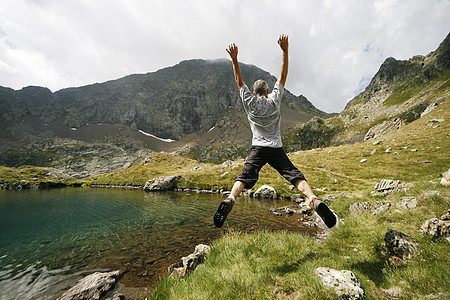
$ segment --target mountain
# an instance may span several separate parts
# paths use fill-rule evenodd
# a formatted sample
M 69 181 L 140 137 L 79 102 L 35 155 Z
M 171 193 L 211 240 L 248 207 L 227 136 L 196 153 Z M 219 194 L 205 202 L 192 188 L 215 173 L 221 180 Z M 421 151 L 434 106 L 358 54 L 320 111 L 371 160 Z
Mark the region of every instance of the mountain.
M 448 99 L 450 95 L 450 33 L 435 51 L 425 56 L 415 56 L 408 60 L 401 61 L 391 57 L 386 59 L 365 90 L 350 101 L 342 112 L 337 116 L 328 119 L 314 118 L 306 124 L 301 125 L 285 134 L 284 139 L 287 149 L 291 151 L 313 147 L 323 147 L 379 138 L 419 118 L 428 107 L 432 108 Z
M 242 108 L 234 79 L 231 62 L 226 60 L 190 60 L 152 73 L 131 75 L 124 78 L 77 88 L 64 89 L 53 93 L 45 87 L 27 87 L 18 91 L 0 87 L 0 164 L 8 166 L 36 165 L 54 167 L 57 174 L 84 177 L 126 168 L 132 164 L 146 159 L 149 151 L 163 151 L 172 152 L 202 161 L 219 162 L 245 157 L 250 141 L 251 134 L 245 114 Z M 425 110 L 432 109 L 450 97 L 450 39 L 449 34 L 435 51 L 425 56 L 415 56 L 408 60 L 400 61 L 393 58 L 387 58 L 364 91 L 350 101 L 340 114 L 330 115 L 318 110 L 304 96 L 294 96 L 287 90 L 282 103 L 283 122 L 282 127 L 284 147 L 288 152 L 358 142 L 370 139 L 377 139 L 421 117 Z M 264 79 L 272 86 L 277 78 L 254 66 L 241 64 L 244 79 L 248 84 L 260 78 Z
M 219 144 L 231 144 L 246 145 L 250 139 L 250 132 L 234 79 L 231 62 L 227 60 L 208 61 L 204 60 L 189 60 L 156 72 L 132 75 L 115 80 L 76 88 L 68 88 L 52 93 L 48 88 L 31 86 L 17 91 L 8 88 L 0 87 L 0 125 L 2 129 L 0 136 L 0 163 L 7 166 L 18 166 L 26 164 L 60 166 L 69 164 L 75 156 L 78 163 L 88 156 L 91 161 L 94 153 L 99 157 L 99 150 L 109 145 L 108 152 L 116 152 L 116 147 L 120 147 L 127 154 L 137 158 L 137 151 L 148 149 L 155 151 L 175 151 L 185 153 L 194 150 L 201 151 L 207 147 L 215 147 Z M 317 109 L 303 96 L 294 96 L 287 90 L 282 103 L 283 119 L 283 130 L 305 122 L 315 116 L 327 117 L 327 114 Z M 250 84 L 260 78 L 265 79 L 272 87 L 276 80 L 274 76 L 254 66 L 241 64 L 244 79 Z M 76 141 L 84 144 L 85 154 L 81 148 L 75 153 L 64 150 L 66 145 L 72 145 Z M 227 157 L 235 149 L 229 149 L 215 157 Z M 131 160 L 123 158 L 126 164 Z

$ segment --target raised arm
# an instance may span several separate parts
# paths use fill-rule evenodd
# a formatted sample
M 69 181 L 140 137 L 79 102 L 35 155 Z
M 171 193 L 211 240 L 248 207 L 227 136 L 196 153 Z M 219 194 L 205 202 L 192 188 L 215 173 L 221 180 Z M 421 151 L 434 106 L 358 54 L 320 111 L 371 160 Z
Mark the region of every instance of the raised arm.
M 279 81 L 284 87 L 287 78 L 288 70 L 289 59 L 288 58 L 288 47 L 289 49 L 288 36 L 283 34 L 281 35 L 280 35 L 278 39 L 278 43 L 283 52 L 282 56 L 281 69 L 281 74 L 279 80 Z
M 237 57 L 238 53 L 238 47 L 234 44 L 230 44 L 226 50 L 229 55 L 230 55 L 233 65 L 233 69 L 236 82 L 239 88 L 239 89 L 244 85 L 244 81 L 243 81 L 241 72 L 239 64 Z

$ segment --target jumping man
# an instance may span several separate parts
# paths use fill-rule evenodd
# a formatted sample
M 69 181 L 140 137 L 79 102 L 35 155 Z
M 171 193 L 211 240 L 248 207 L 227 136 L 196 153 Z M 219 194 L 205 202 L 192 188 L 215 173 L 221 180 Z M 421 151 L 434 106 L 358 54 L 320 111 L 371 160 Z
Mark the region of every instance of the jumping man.
M 221 229 L 227 216 L 233 207 L 235 200 L 245 188 L 250 189 L 257 183 L 259 171 L 267 163 L 275 169 L 310 200 L 310 204 L 330 229 L 336 224 L 336 218 L 327 205 L 316 197 L 303 175 L 292 163 L 283 150 L 280 129 L 281 117 L 280 112 L 281 102 L 288 71 L 288 52 L 289 44 L 287 35 L 281 34 L 278 39 L 278 43 L 282 51 L 281 73 L 279 79 L 275 84 L 271 93 L 266 82 L 258 79 L 253 86 L 253 94 L 243 80 L 238 60 L 238 47 L 234 44 L 230 44 L 226 50 L 231 57 L 235 79 L 239 89 L 244 109 L 248 118 L 253 136 L 252 141 L 252 146 L 241 173 L 237 177 L 229 197 L 221 202 L 214 217 L 214 225 Z

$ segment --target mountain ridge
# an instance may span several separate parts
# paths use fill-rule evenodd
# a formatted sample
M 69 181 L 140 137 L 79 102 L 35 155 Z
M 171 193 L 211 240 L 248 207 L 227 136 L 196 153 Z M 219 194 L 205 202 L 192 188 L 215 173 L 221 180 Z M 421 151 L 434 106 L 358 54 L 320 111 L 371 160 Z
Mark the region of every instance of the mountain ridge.
M 183 153 L 225 143 L 245 144 L 250 140 L 251 135 L 233 76 L 231 61 L 194 59 L 183 61 L 176 65 L 145 74 L 133 74 L 117 79 L 75 88 L 67 88 L 54 92 L 44 87 L 29 86 L 17 91 L 0 86 L 0 125 L 4 129 L 0 135 L 0 164 L 8 166 L 18 166 L 43 161 L 36 152 L 47 139 L 55 139 L 63 144 L 62 139 L 69 139 L 90 143 L 92 147 L 99 148 L 98 143 L 124 146 L 131 156 L 135 157 L 136 151 L 143 149 Z M 329 115 L 317 109 L 303 96 L 295 96 L 286 90 L 282 103 L 283 119 L 283 130 L 310 119 L 315 116 L 327 117 Z M 263 77 L 272 87 L 276 80 L 274 76 L 256 66 L 241 64 L 242 72 L 248 83 Z M 46 165 L 60 165 L 67 160 L 50 155 L 56 160 L 50 161 Z M 222 157 L 230 154 L 220 153 Z M 64 157 L 74 156 L 68 153 Z

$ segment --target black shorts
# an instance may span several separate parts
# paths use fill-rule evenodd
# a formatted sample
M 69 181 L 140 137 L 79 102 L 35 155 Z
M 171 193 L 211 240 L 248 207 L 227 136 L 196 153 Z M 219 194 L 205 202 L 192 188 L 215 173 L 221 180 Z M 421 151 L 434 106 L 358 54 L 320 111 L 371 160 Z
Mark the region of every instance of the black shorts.
M 248 189 L 252 188 L 258 180 L 259 172 L 263 166 L 267 163 L 275 169 L 287 180 L 292 184 L 297 180 L 306 180 L 304 176 L 292 163 L 287 156 L 282 148 L 274 148 L 259 146 L 252 146 L 241 173 L 237 176 L 236 180 L 245 183 L 245 188 Z

